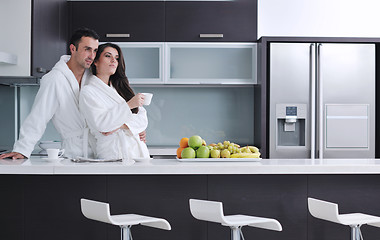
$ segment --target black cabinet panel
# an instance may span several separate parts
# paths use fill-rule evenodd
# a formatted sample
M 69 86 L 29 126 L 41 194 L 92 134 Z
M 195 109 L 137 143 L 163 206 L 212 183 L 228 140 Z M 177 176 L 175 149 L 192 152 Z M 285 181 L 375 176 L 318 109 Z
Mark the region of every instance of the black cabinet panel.
M 210 1 L 202 2 L 197 1 L 193 2 L 185 2 L 181 1 L 177 2 L 166 2 L 165 6 L 166 28 L 166 41 L 174 42 L 189 41 L 219 41 L 223 42 L 234 41 L 238 42 L 257 41 L 257 0 L 235 0 L 237 1 L 208 2 Z M 200 38 L 200 34 L 223 34 L 223 38 Z
M 161 175 L 159 176 L 109 176 L 107 182 L 108 198 L 111 208 L 111 214 L 133 213 L 164 218 L 171 224 L 172 230 L 168 231 L 142 226 L 136 226 L 132 227 L 132 232 L 134 239 L 152 239 L 153 235 L 155 239 L 168 240 L 172 239 L 191 240 L 195 239 L 200 240 L 207 240 L 207 231 L 205 223 L 197 220 L 192 217 L 189 207 L 189 198 L 199 198 L 203 199 L 207 198 L 207 176 L 168 176 Z M 120 228 L 112 226 L 109 229 L 109 239 L 117 239 L 120 234 Z
M 67 0 L 34 0 L 33 2 L 32 17 L 32 48 L 31 75 L 37 77 L 41 77 L 48 71 L 52 69 L 55 64 L 60 58 L 60 56 L 65 54 L 67 51 L 67 29 L 68 15 Z
M 81 213 L 80 204 L 80 198 L 85 198 L 96 199 L 102 201 L 106 201 L 106 192 L 105 177 L 99 176 L 27 176 L 25 179 L 25 214 L 24 221 L 25 227 L 24 240 L 49 240 L 53 239 L 58 240 L 73 240 L 94 239 L 105 240 L 107 235 L 105 224 L 86 219 Z
M 24 215 L 24 195 L 23 193 L 24 189 L 23 184 L 24 180 L 24 176 L 20 175 L 2 175 L 0 178 L 0 197 L 0 235 L 0 239 L 22 240 L 24 236 L 24 227 L 23 223 Z
M 281 224 L 283 228 L 282 232 L 273 231 L 249 227 L 243 227 L 243 232 L 246 239 L 256 239 L 307 240 L 307 175 L 213 175 L 209 177 L 208 187 L 209 191 L 209 200 L 219 201 L 223 202 L 224 214 L 229 215 L 239 214 L 273 218 L 278 220 Z M 209 223 L 208 239 L 213 239 L 226 240 L 230 239 L 229 230 L 227 227 L 216 224 Z
M 70 30 L 71 32 L 80 27 L 87 27 L 96 31 L 100 37 L 100 41 L 109 41 L 116 42 L 121 41 L 125 42 L 132 41 L 164 41 L 165 37 L 164 1 L 156 2 L 143 1 L 139 2 L 114 2 L 110 1 L 100 2 L 90 2 L 86 1 L 80 2 L 74 1 L 76 2 L 70 2 Z M 130 34 L 130 38 L 120 37 L 106 37 L 106 34 Z
M 309 175 L 309 181 L 308 196 L 319 199 L 332 202 L 337 203 L 339 207 L 339 213 L 363 213 L 378 216 L 380 216 L 380 205 L 378 204 L 380 201 L 380 175 Z M 308 212 L 308 239 L 311 240 L 332 239 L 339 240 L 350 239 L 350 227 L 314 218 Z M 367 226 L 363 226 L 361 229 L 365 240 L 373 240 L 378 239 L 380 229 L 378 228 Z

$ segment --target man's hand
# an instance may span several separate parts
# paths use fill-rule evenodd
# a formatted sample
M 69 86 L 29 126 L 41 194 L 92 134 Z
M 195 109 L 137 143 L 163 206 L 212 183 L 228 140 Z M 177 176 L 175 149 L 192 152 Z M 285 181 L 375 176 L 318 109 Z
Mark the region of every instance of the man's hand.
M 129 129 L 127 125 L 125 124 L 122 125 L 122 126 L 116 129 L 109 132 L 100 132 L 105 136 L 107 136 L 112 134 L 120 129 Z
M 145 144 L 146 142 L 146 131 L 142 131 L 144 132 L 139 133 L 140 140 L 144 142 Z
M 12 158 L 13 160 L 16 159 L 21 159 L 26 158 L 25 156 L 20 153 L 16 152 L 10 152 L 12 153 L 7 153 L 0 155 L 0 159 L 8 158 Z

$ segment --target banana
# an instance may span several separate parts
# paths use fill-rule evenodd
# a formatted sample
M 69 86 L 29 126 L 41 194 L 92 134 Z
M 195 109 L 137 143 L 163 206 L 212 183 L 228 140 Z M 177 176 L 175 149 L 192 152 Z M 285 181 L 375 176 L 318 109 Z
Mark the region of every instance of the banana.
M 248 146 L 248 147 L 252 153 L 256 153 L 260 151 L 259 150 L 257 147 L 253 146 Z
M 259 158 L 261 154 L 260 152 L 255 152 L 257 153 L 236 153 L 231 155 L 230 158 Z

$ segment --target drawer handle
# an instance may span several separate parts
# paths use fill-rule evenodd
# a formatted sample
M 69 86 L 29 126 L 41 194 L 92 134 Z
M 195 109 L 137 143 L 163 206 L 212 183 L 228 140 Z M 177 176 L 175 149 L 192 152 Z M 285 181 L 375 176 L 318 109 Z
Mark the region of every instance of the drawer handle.
M 223 38 L 223 34 L 200 34 L 199 37 L 202 38 Z
M 106 34 L 106 37 L 111 38 L 129 38 L 130 36 L 130 34 Z

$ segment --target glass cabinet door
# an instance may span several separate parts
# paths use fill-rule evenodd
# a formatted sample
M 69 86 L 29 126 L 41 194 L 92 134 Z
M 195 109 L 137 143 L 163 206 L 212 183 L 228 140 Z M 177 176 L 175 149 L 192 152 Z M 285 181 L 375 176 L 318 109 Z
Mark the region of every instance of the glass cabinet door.
M 125 61 L 126 67 L 126 74 L 131 84 L 163 84 L 163 53 L 164 43 L 124 43 L 116 43 L 121 47 Z
M 166 50 L 166 83 L 175 84 L 253 84 L 257 83 L 256 75 L 257 49 L 256 43 L 171 43 L 167 43 Z

